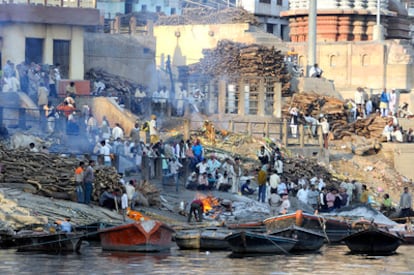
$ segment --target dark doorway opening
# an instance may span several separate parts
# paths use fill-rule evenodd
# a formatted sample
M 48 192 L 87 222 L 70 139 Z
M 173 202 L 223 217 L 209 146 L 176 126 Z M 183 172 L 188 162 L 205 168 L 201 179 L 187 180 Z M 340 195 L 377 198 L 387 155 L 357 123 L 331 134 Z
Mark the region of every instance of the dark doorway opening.
M 43 39 L 35 38 L 26 38 L 25 49 L 25 60 L 28 65 L 32 62 L 39 64 L 43 63 L 43 45 L 44 41 Z
M 133 9 L 133 0 L 126 0 L 125 3 L 125 14 L 131 13 L 133 12 L 132 7 Z
M 54 40 L 53 43 L 53 63 L 56 64 L 60 64 L 60 68 L 61 78 L 65 79 L 69 78 L 69 67 L 70 45 L 70 41 L 68 40 Z
M 269 33 L 273 34 L 274 30 L 274 24 L 266 24 L 266 32 Z

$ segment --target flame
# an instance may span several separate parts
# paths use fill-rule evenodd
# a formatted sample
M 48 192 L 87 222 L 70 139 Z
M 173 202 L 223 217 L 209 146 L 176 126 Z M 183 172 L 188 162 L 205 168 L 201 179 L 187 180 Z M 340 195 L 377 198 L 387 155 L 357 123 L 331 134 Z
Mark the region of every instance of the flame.
M 220 205 L 220 203 L 218 199 L 211 195 L 205 195 L 197 193 L 196 198 L 202 201 L 204 209 L 204 213 L 206 213 L 213 209 L 215 207 Z

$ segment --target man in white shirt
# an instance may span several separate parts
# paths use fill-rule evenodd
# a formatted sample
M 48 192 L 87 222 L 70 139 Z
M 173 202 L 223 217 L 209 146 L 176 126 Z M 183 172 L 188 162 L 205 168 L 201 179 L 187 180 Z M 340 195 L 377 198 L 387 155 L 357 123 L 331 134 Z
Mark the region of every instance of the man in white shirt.
M 118 138 L 123 139 L 124 137 L 124 133 L 122 128 L 121 128 L 119 123 L 116 123 L 114 128 L 112 130 L 112 136 L 113 140 L 117 140 Z
M 297 199 L 306 204 L 308 203 L 308 193 L 307 186 L 306 184 L 302 186 L 297 193 Z
M 358 116 L 360 116 L 362 119 L 364 116 L 365 107 L 364 109 L 365 102 L 364 99 L 364 90 L 360 87 L 358 87 L 356 93 L 355 91 L 355 96 L 354 98 L 356 106 L 357 104 L 357 108 Z
M 101 146 L 99 150 L 99 154 L 103 156 L 104 164 L 106 166 L 111 166 L 110 148 L 109 147 L 106 143 L 106 141 L 101 141 Z
M 309 71 L 309 77 L 314 77 L 319 78 L 321 77 L 323 73 L 322 69 L 318 66 L 319 65 L 315 63 L 314 66 L 311 67 Z

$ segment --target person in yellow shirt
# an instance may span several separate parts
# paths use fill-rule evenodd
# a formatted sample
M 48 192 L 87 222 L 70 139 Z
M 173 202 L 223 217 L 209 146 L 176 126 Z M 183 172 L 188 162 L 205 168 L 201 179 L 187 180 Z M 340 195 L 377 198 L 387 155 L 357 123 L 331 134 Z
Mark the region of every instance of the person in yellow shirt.
M 364 185 L 362 185 L 362 191 L 361 195 L 360 200 L 361 203 L 366 204 L 368 203 L 369 195 L 369 190 L 368 192 L 367 187 L 364 183 Z

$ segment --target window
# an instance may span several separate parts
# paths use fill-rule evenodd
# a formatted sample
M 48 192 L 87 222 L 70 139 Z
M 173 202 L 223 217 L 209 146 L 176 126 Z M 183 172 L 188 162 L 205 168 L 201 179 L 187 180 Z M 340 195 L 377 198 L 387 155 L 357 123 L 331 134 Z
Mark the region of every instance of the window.
M 156 6 L 156 12 L 159 13 L 161 12 L 161 6 Z
M 331 55 L 330 58 L 330 67 L 336 67 L 336 56 L 335 55 Z
M 147 5 L 142 5 L 141 7 L 141 11 L 144 12 L 148 11 L 147 10 Z
M 170 13 L 172 15 L 176 14 L 176 9 L 175 8 L 171 8 Z
M 279 6 L 282 6 L 283 4 L 283 0 L 277 0 L 277 3 L 275 3 Z
M 259 0 L 259 4 L 260 3 L 270 4 L 271 2 L 271 0 Z
M 364 68 L 364 66 L 368 66 L 370 62 L 370 59 L 368 55 L 367 54 L 363 54 L 365 55 L 362 55 L 361 60 L 361 64 Z

